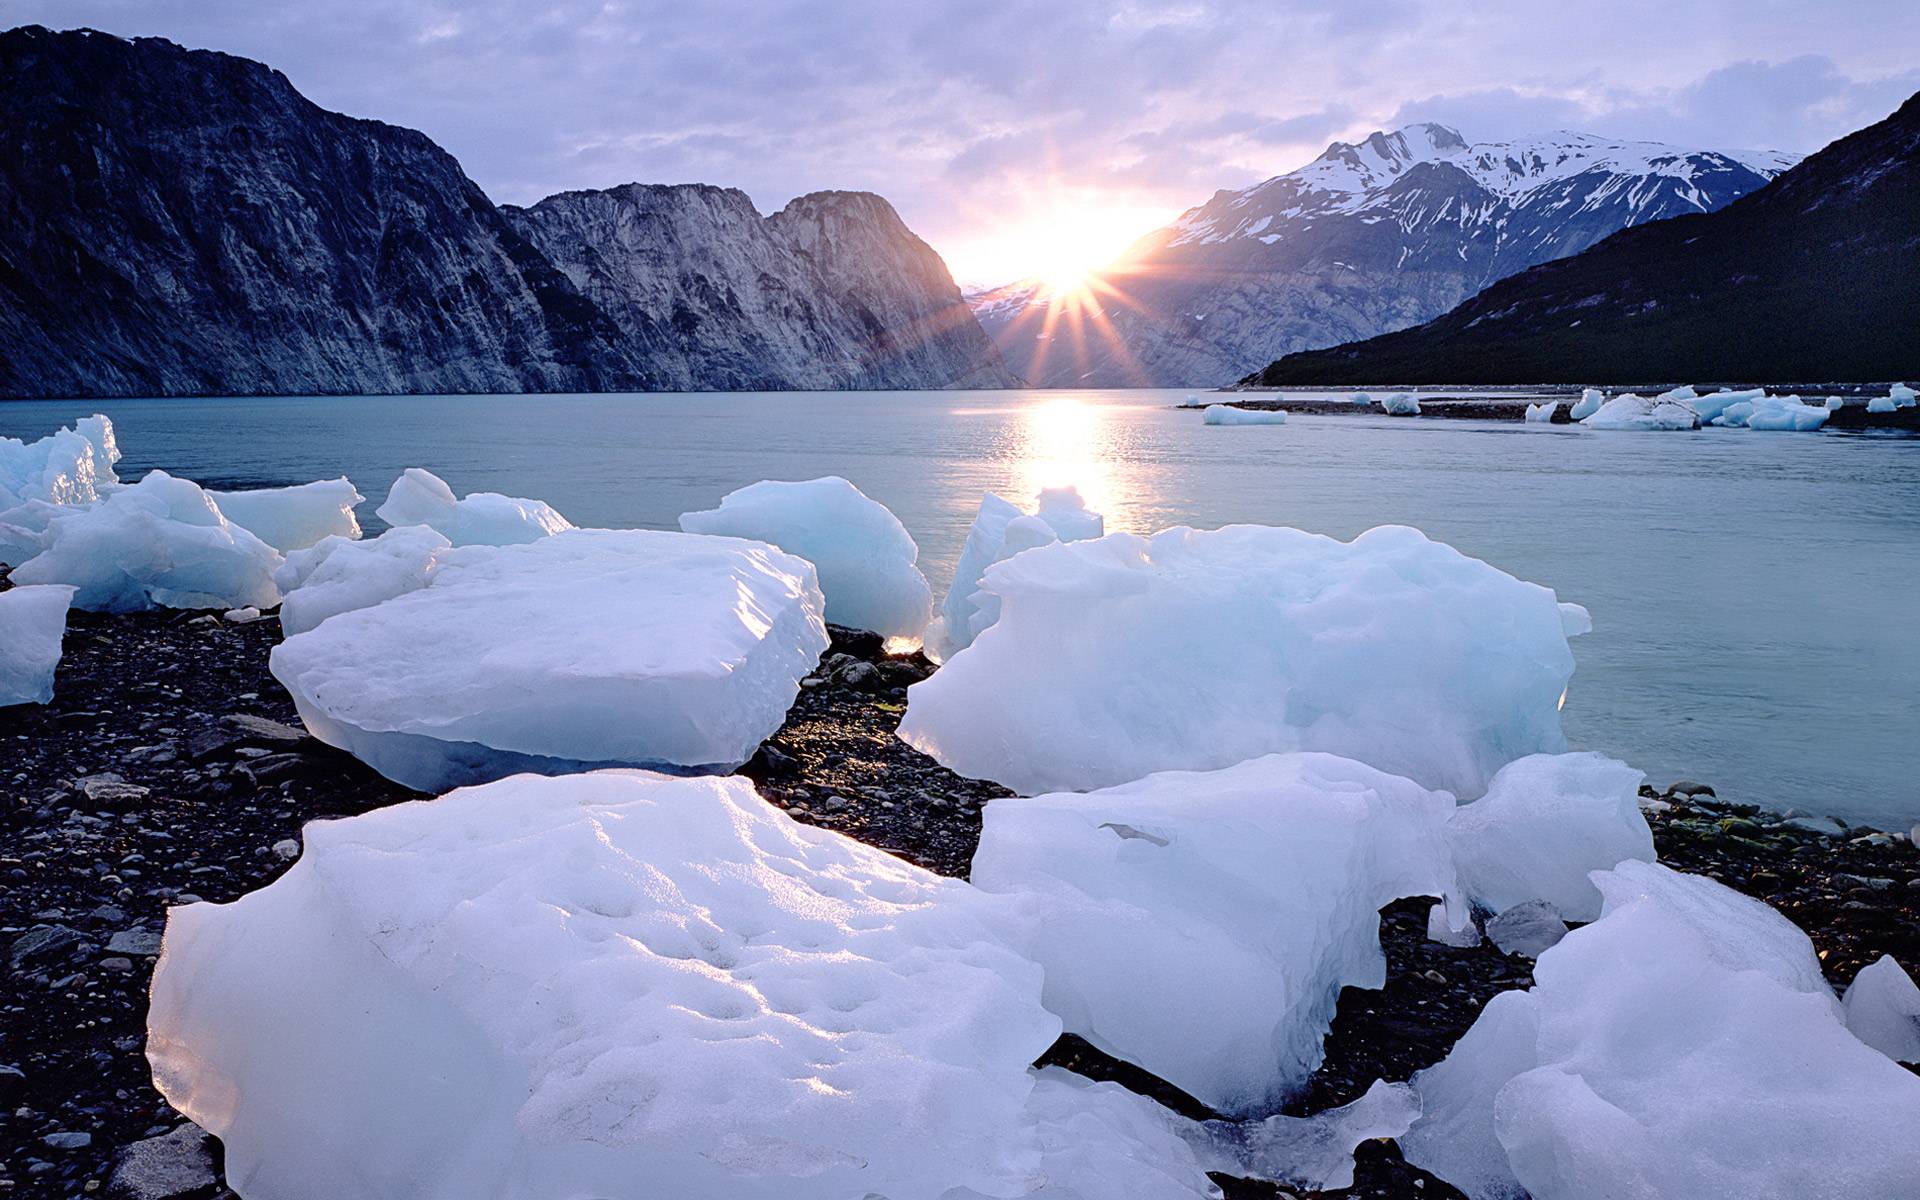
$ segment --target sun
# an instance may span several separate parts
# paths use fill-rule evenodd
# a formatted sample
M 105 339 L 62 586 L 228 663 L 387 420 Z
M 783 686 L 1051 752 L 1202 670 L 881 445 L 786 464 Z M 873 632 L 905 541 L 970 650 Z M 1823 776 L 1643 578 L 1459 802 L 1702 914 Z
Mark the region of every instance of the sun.
M 1088 285 L 1088 281 L 1100 264 L 1092 255 L 1058 255 L 1040 264 L 1036 276 L 1050 295 L 1056 297 L 1070 295 L 1084 290 Z

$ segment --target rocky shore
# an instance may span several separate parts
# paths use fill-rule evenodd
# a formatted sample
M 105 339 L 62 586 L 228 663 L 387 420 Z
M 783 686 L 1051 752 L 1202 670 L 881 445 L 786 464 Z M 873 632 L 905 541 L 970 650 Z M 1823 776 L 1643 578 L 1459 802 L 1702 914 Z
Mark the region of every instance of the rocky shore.
M 186 1124 L 153 1090 L 144 1053 L 146 991 L 169 904 L 232 900 L 273 880 L 298 856 L 302 825 L 416 798 L 350 758 L 306 737 L 266 661 L 280 631 L 273 616 L 238 625 L 204 613 L 161 612 L 118 616 L 72 614 L 54 702 L 0 710 L 0 1116 L 0 1197 L 105 1195 L 180 1200 L 225 1196 L 217 1144 Z M 835 642 L 780 730 L 744 769 L 765 794 L 801 820 L 842 831 L 943 873 L 964 874 L 979 835 L 981 807 L 1006 789 L 957 776 L 894 738 L 907 687 L 935 669 L 921 655 L 887 656 L 875 635 L 835 629 Z M 1836 986 L 1883 953 L 1920 964 L 1920 854 L 1905 836 L 1848 828 L 1824 818 L 1780 816 L 1687 782 L 1642 796 L 1662 860 L 1769 901 L 1810 934 Z M 1375 1078 L 1399 1079 L 1441 1058 L 1494 993 L 1530 983 L 1531 961 L 1493 947 L 1454 948 L 1426 940 L 1426 902 L 1413 900 L 1385 909 L 1382 933 L 1390 968 L 1385 990 L 1346 992 L 1328 1042 L 1327 1060 L 1290 1112 L 1307 1113 L 1357 1098 Z M 1454 1197 L 1457 1191 L 1403 1163 L 1390 1142 L 1362 1147 L 1355 1186 L 1329 1196 Z M 1202 1104 L 1070 1037 L 1046 1059 L 1135 1087 L 1192 1116 L 1209 1115 Z M 1270 1186 L 1223 1180 L 1230 1197 L 1286 1195 Z

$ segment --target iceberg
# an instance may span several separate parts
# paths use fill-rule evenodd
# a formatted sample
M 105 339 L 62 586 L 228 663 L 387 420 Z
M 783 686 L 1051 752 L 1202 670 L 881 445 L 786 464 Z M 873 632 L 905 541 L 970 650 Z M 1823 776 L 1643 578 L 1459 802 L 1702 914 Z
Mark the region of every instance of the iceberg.
M 73 606 L 89 611 L 138 611 L 155 607 L 228 609 L 250 606 L 266 609 L 281 601 L 272 576 L 283 560 L 272 547 L 225 517 L 209 495 L 196 484 L 155 469 L 135 484 L 116 487 L 101 501 L 52 516 L 44 536 L 46 549 L 13 570 L 12 578 L 16 584 L 64 584 L 74 587 Z
M 1861 1041 L 1897 1061 L 1920 1064 L 1920 988 L 1890 955 L 1883 956 L 1859 971 L 1843 996 L 1843 1007 L 1847 1026 Z
M 1903 383 L 1894 383 L 1890 388 L 1887 398 L 1893 402 L 1896 408 L 1913 407 L 1920 403 L 1920 393 L 1913 388 Z
M 1595 430 L 1625 430 L 1636 431 L 1697 429 L 1702 421 L 1689 403 L 1698 398 L 1691 388 L 1682 388 L 1651 398 L 1631 393 L 1622 394 L 1610 399 L 1581 420 L 1584 425 Z
M 1769 396 L 1762 393 L 1728 404 L 1715 415 L 1712 423 L 1729 427 L 1742 427 L 1758 431 L 1816 431 L 1827 423 L 1832 411 L 1824 406 L 1813 406 L 1803 403 L 1798 396 Z
M 376 510 L 376 515 L 392 526 L 425 525 L 447 537 L 456 546 L 479 545 L 499 546 L 529 543 L 575 527 L 543 501 L 504 496 L 498 493 L 478 492 L 457 499 L 450 486 L 437 476 L 421 468 L 407 468 L 391 487 L 387 500 Z
M 1043 489 L 1033 514 L 1026 514 L 1016 505 L 990 492 L 983 497 L 940 612 L 927 631 L 926 642 L 929 653 L 943 661 L 967 646 L 999 618 L 999 597 L 980 590 L 986 568 L 1023 551 L 1058 541 L 1089 540 L 1104 534 L 1104 517 L 1086 509 L 1076 488 Z
M 309 548 L 292 552 L 273 577 L 285 596 L 279 617 L 286 637 L 308 631 L 338 613 L 365 608 L 425 586 L 452 545 L 447 538 L 427 526 L 398 526 L 364 542 L 340 535 L 328 536 Z
M 554 773 L 607 765 L 668 767 L 681 771 L 731 771 L 777 729 L 828 640 L 813 566 L 759 542 L 655 531 L 571 530 L 532 543 L 433 550 L 422 540 L 350 556 L 334 583 L 333 610 L 357 587 L 357 567 L 374 573 L 363 594 L 376 599 L 402 585 L 411 589 L 364 607 L 337 610 L 273 648 L 269 664 L 316 738 L 353 753 L 389 779 L 428 792 L 523 771 Z M 296 595 L 353 547 L 337 547 Z
M 1265 1115 L 1298 1090 L 1317 1065 L 1342 987 L 1382 987 L 1386 966 L 1378 938 L 1380 907 L 1404 896 L 1456 893 L 1446 831 L 1452 797 L 1329 753 L 1265 756 L 1213 772 L 1168 772 L 1100 791 L 993 801 L 983 811 L 983 830 L 969 877 L 982 890 L 1017 898 L 1032 956 L 1045 970 L 1045 1006 L 1093 1044 L 1164 1079 L 1223 1113 Z
M 1637 801 L 1644 773 L 1597 753 L 1535 754 L 1507 764 L 1494 777 L 1483 797 L 1454 811 L 1448 831 L 1462 887 L 1477 906 L 1498 914 L 1529 901 L 1544 901 L 1566 920 L 1588 922 L 1600 916 L 1602 897 L 1588 875 L 1630 858 L 1650 862 L 1656 857 L 1652 834 Z
M 1419 400 L 1411 394 L 1402 392 L 1389 395 L 1380 401 L 1385 412 L 1390 415 L 1419 415 L 1421 411 Z
M 1524 419 L 1528 423 L 1551 424 L 1559 406 L 1559 401 L 1545 401 L 1537 404 L 1530 404 L 1526 407 Z
M 1578 401 L 1574 402 L 1569 411 L 1570 419 L 1575 422 L 1584 422 L 1586 418 L 1598 411 L 1604 402 L 1604 396 L 1598 389 L 1586 388 Z
M 1121 1191 L 1071 1191 L 1076 1154 L 1098 1155 L 1114 1174 L 1128 1155 L 1185 1154 L 1133 1099 L 1027 1067 L 1058 1036 L 1059 1022 L 1039 1005 L 1040 970 L 1002 942 L 993 899 L 833 832 L 803 826 L 757 796 L 748 782 L 611 771 L 555 778 L 526 776 L 306 827 L 302 857 L 275 883 L 229 904 L 198 903 L 172 909 L 153 983 L 147 1048 L 157 1086 L 174 1106 L 224 1142 L 227 1173 L 252 1195 L 302 1200 L 498 1197 L 727 1197 L 731 1200 L 930 1200 L 953 1195 L 1114 1198 Z M 1204 1176 L 1191 1168 L 1186 1192 L 1167 1185 L 1126 1195 L 1208 1195 Z M 1048 1169 L 1069 1177 L 1042 1191 Z
M 22 704 L 45 704 L 53 698 L 57 665 L 61 658 L 67 618 L 74 588 L 54 585 L 18 586 L 0 592 L 0 707 Z
M 1766 395 L 1763 389 L 1742 390 L 1724 390 L 1704 395 L 1694 394 L 1681 401 L 1693 410 L 1703 425 L 1716 423 L 1728 409 L 1736 405 L 1746 405 L 1749 412 L 1753 403 L 1765 399 Z
M 717 509 L 680 514 L 679 526 L 688 533 L 735 537 L 763 541 L 814 563 L 829 622 L 893 637 L 919 639 L 931 618 L 931 590 L 917 566 L 918 546 L 892 512 L 842 477 L 827 477 L 800 482 L 762 481 L 726 494 Z
M 1535 988 L 1499 994 L 1443 1062 L 1414 1076 L 1424 1114 L 1399 1141 L 1406 1160 L 1444 1178 L 1475 1200 L 1594 1200 L 1624 1196 L 1786 1200 L 1815 1195 L 1887 1197 L 1910 1194 L 1920 1175 L 1920 1079 L 1849 1034 L 1807 937 L 1771 908 L 1710 880 L 1631 860 L 1593 877 L 1604 899 L 1602 916 L 1543 953 L 1534 967 Z
M 1558 707 L 1573 669 L 1567 621 L 1551 590 L 1519 580 L 1406 527 L 1380 527 L 1345 543 L 1295 529 L 1245 525 L 1206 532 L 1176 527 L 1148 538 L 1127 534 L 1034 548 L 986 568 L 984 588 L 1002 602 L 998 623 L 930 678 L 910 688 L 899 736 L 961 774 L 998 781 L 1022 794 L 1110 787 L 1162 770 L 1217 768 L 1273 752 L 1324 749 L 1468 798 L 1480 796 L 1500 767 L 1527 754 L 1565 751 Z
M 1224 404 L 1214 404 L 1206 407 L 1203 416 L 1203 424 L 1211 426 L 1278 425 L 1286 424 L 1287 414 L 1282 410 L 1252 410 Z
M 1885 414 L 1894 412 L 1899 406 L 1891 395 L 1886 397 L 1876 397 L 1869 400 L 1866 406 L 1866 411 L 1875 414 Z
M 352 539 L 362 534 L 353 509 L 363 498 L 345 477 L 289 487 L 207 492 L 228 520 L 246 529 L 281 553 L 305 549 L 332 535 Z

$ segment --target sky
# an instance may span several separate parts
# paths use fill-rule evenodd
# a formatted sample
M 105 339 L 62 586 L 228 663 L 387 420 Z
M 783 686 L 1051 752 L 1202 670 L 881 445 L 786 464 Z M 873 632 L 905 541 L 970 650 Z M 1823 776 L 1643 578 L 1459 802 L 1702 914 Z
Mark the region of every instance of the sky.
M 1714 148 L 1815 149 L 1890 112 L 1920 87 L 1920 0 L 1475 0 L 1170 0 L 967 0 L 963 3 L 868 0 L 298 0 L 0 0 L 0 25 L 89 26 L 124 35 L 153 35 L 267 61 L 321 106 L 421 129 L 446 148 L 496 201 L 526 204 L 559 190 L 637 182 L 703 182 L 743 188 L 765 213 L 810 190 L 865 189 L 885 195 L 966 284 L 987 285 L 1094 264 L 1222 188 L 1238 188 L 1305 163 L 1333 142 L 1423 119 L 1444 122 L 1476 142 L 1564 129 Z

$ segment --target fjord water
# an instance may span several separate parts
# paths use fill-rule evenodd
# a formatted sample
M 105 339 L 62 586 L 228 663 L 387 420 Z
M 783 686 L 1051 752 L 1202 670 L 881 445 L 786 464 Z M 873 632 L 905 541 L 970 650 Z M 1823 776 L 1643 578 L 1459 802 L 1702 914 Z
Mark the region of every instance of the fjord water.
M 1197 412 L 1171 409 L 1186 392 L 995 392 L 164 399 L 0 403 L 0 435 L 33 438 L 95 410 L 110 414 L 121 434 L 123 479 L 157 466 L 217 488 L 282 485 L 347 473 L 364 493 L 363 524 L 403 467 L 428 466 L 461 491 L 490 490 L 545 499 L 578 524 L 675 529 L 679 512 L 713 506 L 724 492 L 754 481 L 843 474 L 894 511 L 918 541 L 936 595 L 945 587 L 983 490 L 1027 503 L 1041 486 L 1076 485 L 1116 532 L 1248 522 L 1292 525 L 1345 539 L 1379 523 L 1406 523 L 1591 609 L 1596 630 L 1574 643 L 1578 667 L 1565 706 L 1565 726 L 1574 747 L 1605 751 L 1646 770 L 1658 785 L 1683 776 L 1711 783 L 1727 798 L 1904 830 L 1920 817 L 1912 744 L 1920 722 L 1920 628 L 1913 619 L 1920 576 L 1920 437 L 1863 433 L 1771 434 L 1734 430 L 1641 434 L 1464 420 L 1295 415 L 1286 426 L 1204 427 Z

